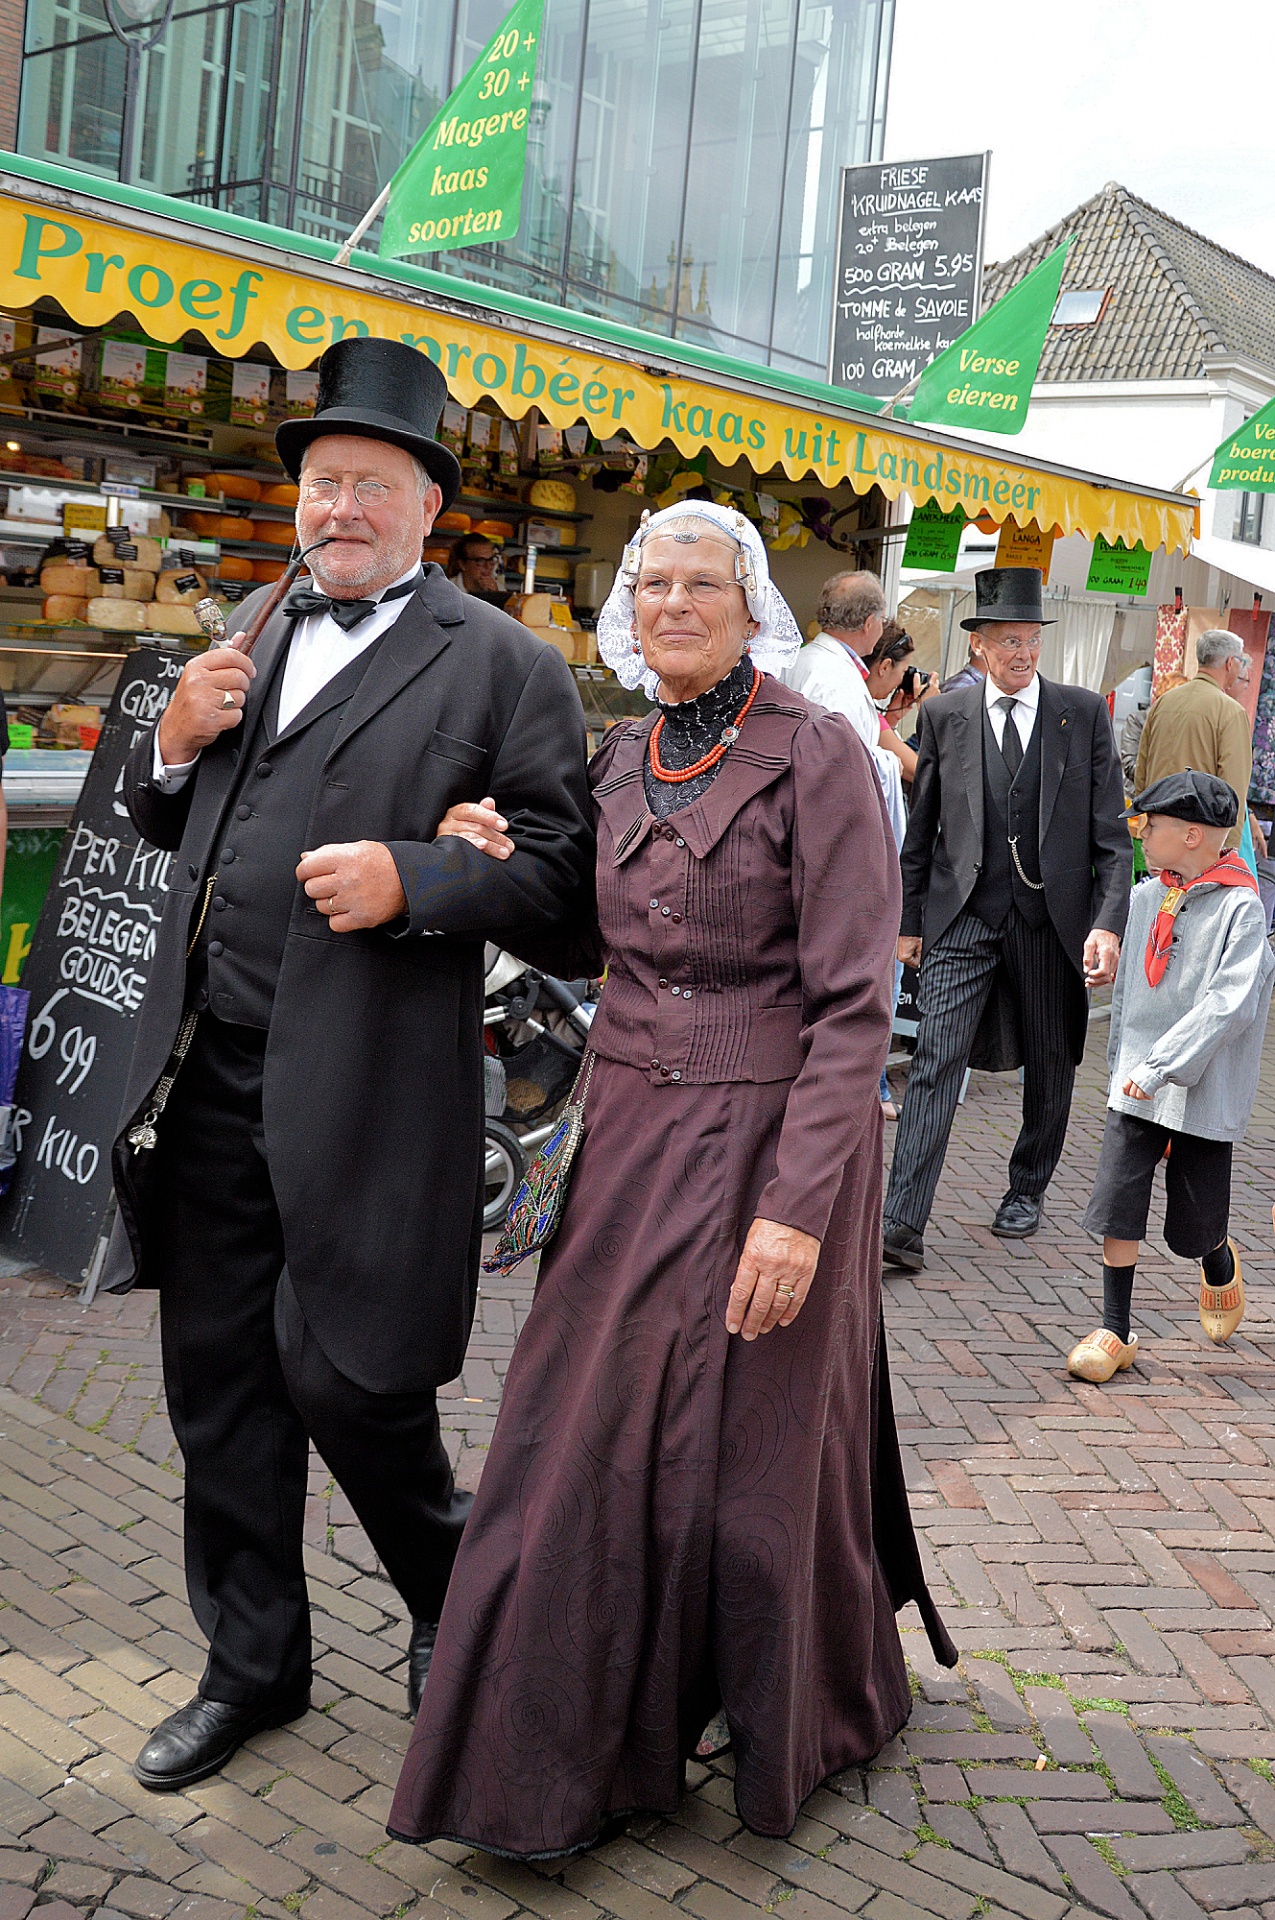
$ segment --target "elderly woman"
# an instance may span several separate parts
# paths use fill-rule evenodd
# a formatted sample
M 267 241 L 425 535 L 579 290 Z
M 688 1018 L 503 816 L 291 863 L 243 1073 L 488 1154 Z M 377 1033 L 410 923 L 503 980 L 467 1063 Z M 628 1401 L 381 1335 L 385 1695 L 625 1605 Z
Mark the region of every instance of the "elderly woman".
M 674 1811 L 698 1734 L 721 1708 L 734 1744 L 739 1815 L 758 1834 L 788 1834 L 804 1799 L 829 1774 L 872 1757 L 909 1717 L 909 1687 L 893 1612 L 918 1600 L 940 1659 L 956 1661 L 924 1587 L 900 1470 L 879 1317 L 881 1123 L 875 1087 L 887 1043 L 899 875 L 874 768 L 853 730 L 768 676 L 799 644 L 791 614 L 768 581 L 764 546 L 742 515 L 698 501 L 644 521 L 598 626 L 602 652 L 629 687 L 645 681 L 660 712 L 613 729 L 591 763 L 598 832 L 598 919 L 609 975 L 594 1026 L 585 1131 L 560 1229 L 544 1260 L 448 1595 L 423 1702 L 388 1824 L 400 1839 L 454 1838 L 497 1853 L 540 1858 L 592 1845 L 618 1814 Z M 497 855 L 509 847 L 487 802 L 447 823 Z

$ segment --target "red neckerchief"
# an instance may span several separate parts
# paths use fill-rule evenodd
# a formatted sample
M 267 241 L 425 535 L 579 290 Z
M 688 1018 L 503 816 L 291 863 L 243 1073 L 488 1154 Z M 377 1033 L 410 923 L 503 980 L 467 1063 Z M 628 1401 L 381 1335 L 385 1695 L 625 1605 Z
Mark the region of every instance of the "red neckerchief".
M 1172 946 L 1174 922 L 1189 889 L 1205 883 L 1244 887 L 1253 892 L 1258 892 L 1257 882 L 1237 851 L 1226 850 L 1216 863 L 1191 881 L 1184 881 L 1165 868 L 1160 878 L 1167 889 L 1152 926 L 1145 953 L 1145 971 L 1150 986 L 1155 988 L 1164 976 Z

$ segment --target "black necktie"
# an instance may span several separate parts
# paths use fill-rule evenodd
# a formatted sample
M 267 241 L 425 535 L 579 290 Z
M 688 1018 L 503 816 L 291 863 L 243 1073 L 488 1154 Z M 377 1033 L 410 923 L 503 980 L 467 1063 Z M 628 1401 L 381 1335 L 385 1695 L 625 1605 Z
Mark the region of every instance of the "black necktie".
M 1008 768 L 1011 780 L 1015 777 L 1023 759 L 1023 751 L 1021 739 L 1014 717 L 1014 712 L 1017 702 L 1014 696 L 1002 696 L 994 703 L 1005 715 L 1001 746 L 1002 754 Z
M 422 577 L 419 573 L 409 581 L 384 593 L 380 602 L 367 599 L 335 600 L 307 586 L 294 586 L 283 601 L 281 610 L 284 615 L 295 619 L 315 613 L 328 613 L 343 631 L 348 632 L 374 612 L 378 604 L 406 597 L 415 591 Z

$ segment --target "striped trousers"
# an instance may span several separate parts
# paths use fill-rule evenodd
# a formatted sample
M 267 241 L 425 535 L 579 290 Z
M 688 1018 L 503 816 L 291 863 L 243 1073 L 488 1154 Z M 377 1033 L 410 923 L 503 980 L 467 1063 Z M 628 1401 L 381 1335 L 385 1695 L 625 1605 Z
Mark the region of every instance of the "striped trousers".
M 1003 927 L 995 933 L 968 910 L 962 912 L 933 947 L 924 952 L 920 971 L 919 1030 L 898 1127 L 890 1181 L 884 1204 L 885 1222 L 923 1233 L 929 1217 L 972 1045 L 999 966 L 1013 996 L 1024 1053 L 1023 1122 L 1009 1162 L 1009 1190 L 1032 1198 L 1043 1195 L 1062 1153 L 1076 1072 L 1068 1035 L 1067 1009 L 1074 971 L 1052 925 L 1031 929 L 1013 907 Z

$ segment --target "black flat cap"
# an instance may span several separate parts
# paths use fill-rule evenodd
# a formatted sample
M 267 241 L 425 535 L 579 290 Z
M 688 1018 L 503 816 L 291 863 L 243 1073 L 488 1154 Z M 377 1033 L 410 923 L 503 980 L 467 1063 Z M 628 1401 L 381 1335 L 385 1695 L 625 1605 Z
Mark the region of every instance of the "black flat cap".
M 1228 783 L 1216 776 L 1195 770 L 1188 769 L 1161 778 L 1134 799 L 1133 806 L 1137 813 L 1165 815 L 1209 827 L 1230 829 L 1236 825 L 1239 814 L 1239 803 L 1236 793 Z

